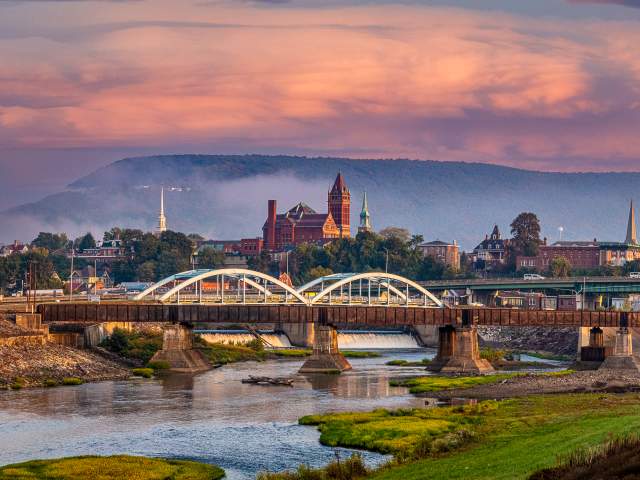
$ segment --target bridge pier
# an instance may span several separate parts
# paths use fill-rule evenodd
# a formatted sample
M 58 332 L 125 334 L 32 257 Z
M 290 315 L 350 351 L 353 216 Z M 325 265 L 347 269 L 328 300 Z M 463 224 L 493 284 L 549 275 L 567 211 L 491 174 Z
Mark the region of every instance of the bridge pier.
M 466 325 L 459 327 L 449 326 L 439 327 L 438 354 L 430 365 L 429 370 L 444 373 L 479 373 L 481 374 L 493 372 L 494 370 L 490 363 L 486 360 L 480 358 L 478 342 L 477 327 L 474 325 Z
M 192 328 L 181 324 L 167 325 L 164 328 L 162 349 L 153 356 L 151 361 L 165 361 L 169 363 L 170 370 L 178 372 L 194 373 L 210 369 L 211 365 L 205 357 L 202 352 L 193 348 L 193 337 Z
M 633 356 L 632 347 L 632 336 L 628 327 L 621 327 L 616 333 L 615 344 L 613 354 L 605 358 L 599 369 L 627 370 L 640 371 L 640 363 L 638 359 Z
M 276 325 L 276 330 L 283 333 L 288 337 L 291 345 L 299 347 L 308 348 L 313 347 L 315 338 L 315 324 L 312 322 L 294 323 L 282 322 Z
M 340 352 L 338 348 L 337 330 L 333 327 L 328 325 L 316 325 L 315 332 L 312 355 L 308 358 L 300 369 L 298 373 L 339 373 L 352 368 L 350 364 L 347 360 Z

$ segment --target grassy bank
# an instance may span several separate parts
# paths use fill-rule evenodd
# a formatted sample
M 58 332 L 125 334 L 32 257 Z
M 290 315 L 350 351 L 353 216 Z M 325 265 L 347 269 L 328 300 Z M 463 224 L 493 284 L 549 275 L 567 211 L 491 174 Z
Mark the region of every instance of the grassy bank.
M 473 406 L 426 409 L 411 409 L 396 411 L 379 410 L 367 413 L 347 413 L 303 417 L 300 422 L 306 425 L 317 425 L 321 433 L 321 441 L 328 445 L 362 448 L 394 454 L 396 461 L 371 474 L 368 478 L 379 480 L 462 479 L 525 479 L 538 470 L 555 466 L 558 456 L 564 457 L 577 449 L 601 444 L 611 436 L 625 435 L 640 428 L 640 397 L 636 394 L 615 395 L 586 394 L 526 397 L 498 402 L 490 401 Z
M 511 373 L 505 373 L 501 374 L 463 377 L 453 376 L 429 376 L 406 379 L 390 380 L 390 386 L 400 386 L 409 388 L 410 393 L 416 394 L 446 390 L 466 388 L 470 388 L 475 386 L 496 383 L 514 377 L 519 374 Z
M 177 480 L 216 480 L 224 477 L 224 471 L 218 467 L 194 462 L 172 460 L 156 459 L 118 455 L 119 456 L 101 457 L 91 456 L 49 460 L 39 460 L 0 467 L 0 480 L 31 479 L 62 480 L 83 480 L 87 479 L 98 480 L 162 480 L 166 479 Z
M 136 361 L 143 365 L 150 361 L 154 354 L 162 348 L 163 336 L 161 332 L 132 332 L 116 328 L 110 336 L 106 338 L 101 342 L 100 346 L 126 359 Z

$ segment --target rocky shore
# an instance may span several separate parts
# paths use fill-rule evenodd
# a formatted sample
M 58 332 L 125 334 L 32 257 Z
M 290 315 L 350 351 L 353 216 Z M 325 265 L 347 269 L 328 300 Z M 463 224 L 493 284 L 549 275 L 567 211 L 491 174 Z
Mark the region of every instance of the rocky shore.
M 488 399 L 500 399 L 527 396 L 539 394 L 580 393 L 619 393 L 640 391 L 640 373 L 608 370 L 594 370 L 592 371 L 580 371 L 565 375 L 551 375 L 525 374 L 504 380 L 499 383 L 475 386 L 470 388 L 445 390 L 426 394 L 424 396 L 441 399 L 463 398 Z
M 7 321 L 0 319 L 0 336 L 4 341 L 0 346 L 0 388 L 26 387 L 61 384 L 67 378 L 79 379 L 85 382 L 126 378 L 130 376 L 130 372 L 119 364 L 89 351 L 83 351 L 43 341 L 39 342 L 24 341 L 33 337 L 33 332 L 26 331 Z

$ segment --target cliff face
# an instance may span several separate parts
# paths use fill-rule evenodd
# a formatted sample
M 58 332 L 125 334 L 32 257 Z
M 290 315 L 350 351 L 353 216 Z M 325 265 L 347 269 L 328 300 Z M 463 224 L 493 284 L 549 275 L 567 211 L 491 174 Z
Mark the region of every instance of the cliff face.
M 303 200 L 319 212 L 326 211 L 327 193 L 338 171 L 342 172 L 352 195 L 352 230 L 356 228 L 363 191 L 367 191 L 373 227 L 379 229 L 390 225 L 405 227 L 430 239 L 458 240 L 465 249 L 473 248 L 497 222 L 506 235 L 511 220 L 522 211 L 536 211 L 543 224 L 543 234 L 555 240 L 558 226 L 564 226 L 565 238 L 624 240 L 629 200 L 637 191 L 640 173 L 606 173 L 568 174 L 535 172 L 491 165 L 450 162 L 396 160 L 364 160 L 252 155 L 244 156 L 194 155 L 174 155 L 126 159 L 116 162 L 70 184 L 68 190 L 0 214 L 0 243 L 19 238 L 32 238 L 41 230 L 64 230 L 74 234 L 91 230 L 98 234 L 114 225 L 152 229 L 156 223 L 160 185 L 165 186 L 165 205 L 169 228 L 189 232 L 199 232 L 209 237 L 230 239 L 260 235 L 266 212 L 266 199 L 277 199 L 280 212 Z

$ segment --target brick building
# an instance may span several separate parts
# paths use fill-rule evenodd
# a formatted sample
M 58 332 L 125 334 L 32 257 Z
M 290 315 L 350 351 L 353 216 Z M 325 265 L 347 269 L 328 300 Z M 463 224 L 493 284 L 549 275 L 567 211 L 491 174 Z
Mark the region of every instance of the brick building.
M 428 242 L 418 245 L 418 249 L 422 252 L 423 256 L 428 257 L 432 257 L 444 264 L 458 270 L 460 267 L 460 261 L 459 248 L 456 242 L 449 243 L 438 240 L 434 241 Z
M 303 202 L 299 203 L 283 214 L 277 214 L 277 204 L 275 200 L 268 200 L 268 215 L 263 227 L 264 249 L 271 251 L 279 251 L 284 249 L 288 246 L 304 243 L 323 242 L 350 236 L 350 193 L 340 172 L 328 194 L 328 213 L 318 213 Z

